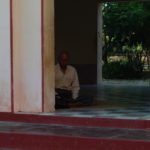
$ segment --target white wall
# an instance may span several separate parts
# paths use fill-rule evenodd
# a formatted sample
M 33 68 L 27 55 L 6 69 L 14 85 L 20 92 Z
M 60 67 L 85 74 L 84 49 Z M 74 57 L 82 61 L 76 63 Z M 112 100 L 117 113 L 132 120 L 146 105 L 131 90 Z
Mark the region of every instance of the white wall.
M 41 42 L 41 0 L 13 0 L 13 20 L 14 48 L 13 56 L 14 70 L 14 100 L 15 112 L 21 111 L 26 112 L 41 112 L 42 110 L 42 63 Z
M 10 112 L 14 110 L 14 112 L 50 112 L 55 110 L 55 106 L 54 75 L 54 0 L 12 0 L 14 1 L 6 0 L 0 0 L 0 112 Z M 12 2 L 12 6 L 10 6 L 10 2 Z M 10 44 L 13 42 L 13 45 Z
M 10 0 L 0 0 L 0 112 L 11 111 L 11 76 L 10 63 L 11 65 L 10 58 Z

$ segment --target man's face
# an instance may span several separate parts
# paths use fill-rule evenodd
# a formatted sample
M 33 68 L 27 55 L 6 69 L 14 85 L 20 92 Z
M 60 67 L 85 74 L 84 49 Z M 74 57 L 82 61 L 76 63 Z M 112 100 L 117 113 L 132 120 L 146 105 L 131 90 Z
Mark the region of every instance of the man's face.
M 66 68 L 68 64 L 69 60 L 69 58 L 67 54 L 62 54 L 60 57 L 60 58 L 59 62 L 61 67 L 64 68 Z

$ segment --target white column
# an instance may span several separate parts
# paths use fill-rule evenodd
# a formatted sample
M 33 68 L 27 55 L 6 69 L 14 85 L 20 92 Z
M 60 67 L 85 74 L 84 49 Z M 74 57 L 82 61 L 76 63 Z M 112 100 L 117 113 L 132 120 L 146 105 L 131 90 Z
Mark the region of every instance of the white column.
M 99 3 L 98 6 L 98 13 L 97 17 L 98 15 L 97 22 L 97 84 L 100 84 L 102 81 L 102 23 L 103 25 L 102 19 L 103 21 L 102 16 L 102 3 Z
M 15 112 L 49 112 L 54 111 L 55 98 L 54 91 L 54 4 L 53 0 L 13 0 L 13 34 L 14 40 L 13 38 L 14 44 L 13 50 L 14 82 L 14 108 Z
M 24 112 L 42 112 L 42 53 L 41 46 L 42 48 L 41 37 L 41 0 L 13 0 L 13 42 L 14 40 L 13 46 L 14 44 L 13 51 L 13 55 L 14 77 L 14 111 L 17 112 L 21 111 Z
M 11 58 L 10 53 L 11 55 L 10 37 L 10 0 L 0 0 L 0 112 L 10 112 L 11 110 Z

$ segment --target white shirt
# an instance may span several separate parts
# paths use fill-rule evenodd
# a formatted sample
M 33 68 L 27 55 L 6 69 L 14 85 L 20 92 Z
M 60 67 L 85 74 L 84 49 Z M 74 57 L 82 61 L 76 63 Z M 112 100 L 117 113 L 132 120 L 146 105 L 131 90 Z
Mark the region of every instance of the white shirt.
M 78 77 L 77 72 L 75 68 L 69 65 L 68 65 L 65 73 L 62 72 L 59 64 L 58 63 L 55 67 L 55 88 L 58 88 L 72 91 L 72 98 L 74 98 L 74 99 L 78 97 L 78 94 L 80 89 Z

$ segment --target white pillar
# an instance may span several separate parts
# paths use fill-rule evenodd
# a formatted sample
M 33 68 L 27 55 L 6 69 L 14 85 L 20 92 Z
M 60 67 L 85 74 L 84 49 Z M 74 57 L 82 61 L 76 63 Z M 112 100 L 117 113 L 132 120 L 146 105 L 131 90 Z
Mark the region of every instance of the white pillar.
M 55 101 L 55 87 L 54 82 L 55 84 L 55 79 L 54 60 L 54 0 L 43 0 L 43 10 L 44 8 L 43 15 L 44 22 L 43 26 L 44 42 L 43 40 L 44 48 L 44 54 L 43 52 L 44 59 L 43 57 L 44 63 L 43 61 L 44 69 L 43 67 L 44 71 L 44 112 L 54 111 Z
M 10 0 L 0 0 L 0 112 L 10 112 L 11 110 L 11 54 L 10 56 L 11 52 L 10 35 Z
M 100 3 L 98 4 L 98 8 L 97 23 L 97 84 L 100 84 L 102 81 L 102 23 L 103 25 L 102 19 L 103 21 L 102 16 L 102 3 Z
M 14 109 L 16 113 L 20 111 L 25 112 L 47 112 L 54 111 L 54 101 L 55 103 L 54 94 L 54 45 L 54 39 L 53 34 L 54 30 L 53 26 L 54 21 L 50 17 L 54 15 L 53 11 L 54 7 L 53 2 L 54 1 L 50 0 L 48 4 L 48 0 L 13 0 L 13 38 L 14 44 L 13 51 L 14 85 Z M 50 14 L 47 14 L 45 8 L 46 4 L 50 10 Z M 48 18 L 46 15 L 49 15 L 49 23 L 48 24 L 44 17 Z M 51 44 L 48 47 L 48 42 Z M 43 28 L 46 27 L 46 29 Z M 48 33 L 45 32 L 48 31 Z M 47 45 L 46 43 L 47 40 Z

